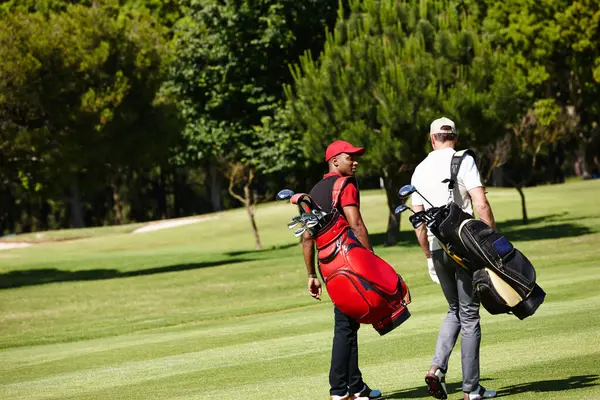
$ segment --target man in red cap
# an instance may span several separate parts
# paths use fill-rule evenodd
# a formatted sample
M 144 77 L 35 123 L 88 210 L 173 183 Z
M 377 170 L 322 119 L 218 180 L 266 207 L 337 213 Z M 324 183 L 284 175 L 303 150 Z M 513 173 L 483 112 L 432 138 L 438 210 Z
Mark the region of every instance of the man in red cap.
M 342 313 L 338 308 L 334 307 L 335 322 L 331 364 L 329 376 L 330 388 L 330 400 L 364 400 L 378 398 L 383 394 L 378 390 L 372 390 L 363 381 L 361 372 L 358 366 L 358 342 L 357 335 L 360 323 Z M 338 140 L 330 144 L 326 150 L 325 159 L 329 167 L 329 171 L 313 188 L 310 192 L 312 199 L 326 212 L 332 211 L 332 192 L 335 181 L 341 176 L 353 176 L 358 166 L 357 157 L 364 154 L 365 148 L 356 147 L 345 141 Z M 342 189 L 338 210 L 346 219 L 357 238 L 365 248 L 373 250 L 368 237 L 368 232 L 360 212 L 359 189 L 353 181 Z M 321 284 L 316 274 L 315 265 L 315 248 L 314 241 L 310 235 L 304 235 L 303 240 L 303 252 L 308 275 L 308 291 L 311 296 L 319 300 L 322 292 Z

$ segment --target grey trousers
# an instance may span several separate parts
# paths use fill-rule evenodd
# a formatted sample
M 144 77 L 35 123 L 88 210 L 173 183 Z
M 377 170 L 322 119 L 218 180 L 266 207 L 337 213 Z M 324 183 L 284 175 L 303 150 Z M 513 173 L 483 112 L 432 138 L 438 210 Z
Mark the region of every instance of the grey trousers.
M 463 387 L 464 392 L 475 391 L 479 384 L 480 372 L 480 365 L 479 358 L 481 335 L 479 310 L 480 306 L 478 299 L 473 291 L 471 277 L 453 260 L 442 250 L 434 250 L 432 254 L 435 270 L 440 282 L 441 287 L 449 306 L 448 312 L 443 322 L 439 332 L 432 364 L 439 367 L 446 372 L 448 368 L 448 361 L 459 334 L 461 334 L 461 352 Z

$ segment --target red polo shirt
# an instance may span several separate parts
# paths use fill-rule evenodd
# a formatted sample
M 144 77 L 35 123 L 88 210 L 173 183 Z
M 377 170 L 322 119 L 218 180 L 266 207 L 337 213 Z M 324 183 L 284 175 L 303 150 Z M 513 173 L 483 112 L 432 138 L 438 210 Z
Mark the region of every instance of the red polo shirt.
M 360 202 L 359 193 L 355 183 L 351 181 L 345 187 L 342 191 L 340 198 L 340 205 L 342 208 L 348 206 L 353 206 L 360 207 Z M 324 175 L 322 179 L 328 178 L 333 176 L 337 176 L 341 177 L 342 175 L 336 172 L 331 172 Z

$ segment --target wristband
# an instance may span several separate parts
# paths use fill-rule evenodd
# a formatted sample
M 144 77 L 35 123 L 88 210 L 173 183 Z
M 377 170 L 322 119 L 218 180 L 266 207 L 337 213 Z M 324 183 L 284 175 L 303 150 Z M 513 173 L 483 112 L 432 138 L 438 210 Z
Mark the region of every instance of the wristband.
M 317 278 L 317 275 L 315 274 L 308 274 L 308 278 Z

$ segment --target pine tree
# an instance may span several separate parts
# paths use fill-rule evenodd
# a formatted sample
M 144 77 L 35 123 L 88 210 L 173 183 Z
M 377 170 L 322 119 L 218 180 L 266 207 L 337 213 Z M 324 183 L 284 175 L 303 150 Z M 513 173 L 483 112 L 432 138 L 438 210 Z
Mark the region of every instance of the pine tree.
M 399 202 L 396 196 L 397 189 L 409 180 L 412 169 L 425 156 L 429 142 L 428 135 L 430 122 L 443 114 L 454 119 L 464 133 L 464 143 L 486 144 L 505 132 L 499 113 L 485 111 L 499 109 L 493 93 L 500 91 L 496 83 L 502 80 L 501 58 L 478 33 L 475 20 L 464 8 L 456 8 L 451 1 L 434 1 L 354 0 L 349 2 L 349 16 L 344 19 L 344 11 L 340 9 L 335 30 L 328 36 L 324 51 L 317 60 L 308 52 L 293 69 L 295 85 L 286 87 L 289 122 L 303 132 L 303 141 L 307 154 L 314 159 L 320 159 L 327 144 L 334 139 L 344 139 L 368 148 L 362 164 L 368 174 L 378 174 L 383 178 L 390 210 L 386 244 L 395 244 L 400 222 L 392 212 Z M 482 126 L 486 127 L 485 133 L 477 130 Z

